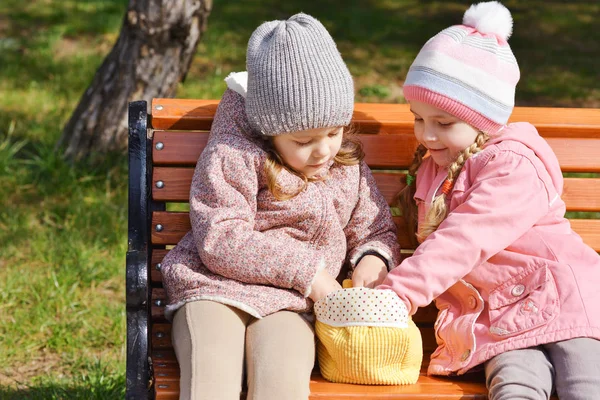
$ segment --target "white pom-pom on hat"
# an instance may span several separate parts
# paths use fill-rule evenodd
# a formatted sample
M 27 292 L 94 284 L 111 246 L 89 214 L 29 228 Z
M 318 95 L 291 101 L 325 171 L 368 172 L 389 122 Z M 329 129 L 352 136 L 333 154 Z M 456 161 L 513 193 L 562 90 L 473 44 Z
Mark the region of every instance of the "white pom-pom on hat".
M 475 28 L 478 32 L 493 34 L 507 41 L 512 34 L 513 20 L 510 11 L 498 1 L 490 1 L 471 5 L 469 9 L 465 13 L 463 17 L 463 25 L 469 26 Z

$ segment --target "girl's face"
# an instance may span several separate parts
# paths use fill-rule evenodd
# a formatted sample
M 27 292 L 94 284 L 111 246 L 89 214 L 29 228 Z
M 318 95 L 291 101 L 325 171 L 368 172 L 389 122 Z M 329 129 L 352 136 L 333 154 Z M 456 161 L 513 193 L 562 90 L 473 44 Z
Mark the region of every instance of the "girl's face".
M 343 137 L 343 127 L 335 127 L 333 128 L 325 128 L 313 129 L 279 135 L 273 138 L 273 144 L 277 152 L 282 159 L 288 166 L 310 178 L 314 176 L 332 160 L 336 156 L 340 149 Z
M 423 102 L 415 101 L 410 101 L 411 111 L 415 117 L 414 131 L 417 140 L 427 148 L 433 160 L 438 166 L 445 167 L 455 161 L 459 153 L 474 143 L 479 131 L 465 122 L 438 108 Z

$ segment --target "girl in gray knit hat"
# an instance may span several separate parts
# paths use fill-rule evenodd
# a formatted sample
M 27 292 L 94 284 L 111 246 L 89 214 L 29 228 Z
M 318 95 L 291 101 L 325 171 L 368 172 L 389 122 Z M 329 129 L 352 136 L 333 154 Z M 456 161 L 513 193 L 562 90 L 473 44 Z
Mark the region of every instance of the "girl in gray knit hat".
M 309 381 L 315 358 L 314 329 L 309 317 L 314 302 L 341 288 L 336 279 L 345 263 L 353 272 L 354 286 L 375 286 L 397 262 L 399 251 L 394 224 L 387 203 L 377 189 L 370 171 L 362 160 L 363 154 L 359 143 L 348 136 L 346 132 L 353 112 L 353 87 L 352 78 L 330 35 L 320 22 L 306 14 L 297 14 L 287 20 L 266 22 L 256 29 L 249 41 L 247 55 L 247 72 L 230 75 L 226 80 L 228 87 L 218 107 L 207 146 L 198 160 L 190 193 L 190 214 L 192 229 L 162 261 L 163 280 L 169 299 L 165 315 L 173 321 L 173 344 L 181 369 L 181 399 L 239 399 L 245 364 L 248 399 L 306 399 L 309 394 Z

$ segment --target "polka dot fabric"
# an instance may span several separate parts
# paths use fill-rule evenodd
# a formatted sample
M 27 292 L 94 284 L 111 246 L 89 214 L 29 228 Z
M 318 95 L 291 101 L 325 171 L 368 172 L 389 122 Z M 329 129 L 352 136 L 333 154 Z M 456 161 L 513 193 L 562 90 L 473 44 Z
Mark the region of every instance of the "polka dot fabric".
M 406 306 L 392 290 L 378 290 L 360 287 L 335 291 L 317 302 L 314 309 L 317 320 L 332 326 L 340 327 L 347 326 L 384 326 L 402 328 L 408 328 L 408 312 Z

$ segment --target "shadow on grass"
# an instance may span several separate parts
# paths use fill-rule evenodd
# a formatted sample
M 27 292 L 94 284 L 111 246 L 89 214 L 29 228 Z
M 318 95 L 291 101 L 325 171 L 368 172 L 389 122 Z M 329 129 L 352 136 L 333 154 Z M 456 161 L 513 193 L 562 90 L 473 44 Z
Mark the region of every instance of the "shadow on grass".
M 48 382 L 37 385 L 32 385 L 24 389 L 10 388 L 0 387 L 0 400 L 95 400 L 103 400 L 122 399 L 125 395 L 125 376 L 121 377 L 111 377 L 107 379 L 91 382 L 76 384 L 70 383 L 64 384 Z
M 23 91 L 46 89 L 52 92 L 56 97 L 64 100 L 75 101 L 86 88 L 103 58 L 96 49 L 102 44 L 104 36 L 118 33 L 126 7 L 125 2 L 108 0 L 66 1 L 57 4 L 53 2 L 35 2 L 26 4 L 18 0 L 3 0 L 0 5 L 0 66 L 0 81 L 10 82 L 10 88 Z

